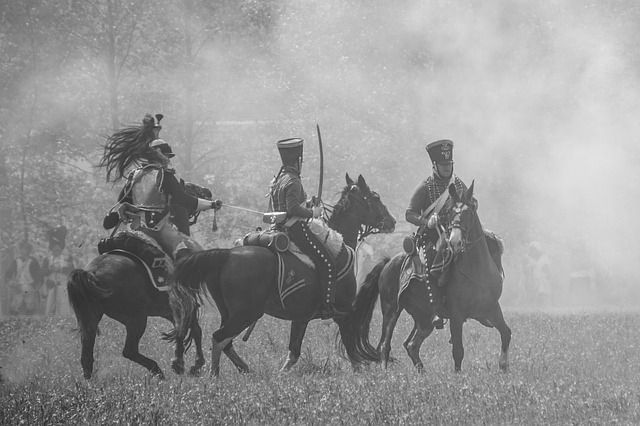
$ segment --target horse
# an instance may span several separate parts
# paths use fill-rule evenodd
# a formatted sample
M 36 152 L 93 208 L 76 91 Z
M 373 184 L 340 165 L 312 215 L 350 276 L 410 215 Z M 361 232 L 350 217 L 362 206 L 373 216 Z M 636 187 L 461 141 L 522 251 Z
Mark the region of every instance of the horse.
M 446 274 L 446 284 L 440 289 L 445 295 L 445 318 L 449 318 L 450 332 L 455 371 L 460 372 L 464 353 L 462 337 L 463 324 L 469 317 L 488 327 L 495 327 L 501 335 L 501 350 L 498 364 L 502 371 L 508 371 L 508 353 L 512 332 L 506 323 L 499 303 L 504 276 L 501 260 L 501 256 L 504 248 L 501 239 L 496 235 L 483 229 L 477 213 L 477 203 L 473 196 L 474 182 L 467 191 L 458 193 L 453 184 L 448 187 L 450 198 L 445 206 L 449 219 L 451 234 L 449 241 L 453 250 L 453 259 Z M 383 317 L 382 332 L 377 349 L 383 368 L 387 368 L 390 358 L 391 342 L 394 328 L 402 311 L 406 310 L 414 319 L 414 326 L 403 345 L 414 365 L 420 372 L 425 369 L 419 353 L 422 343 L 432 332 L 434 328 L 432 321 L 436 313 L 429 299 L 434 297 L 424 282 L 412 279 L 404 290 L 400 288 L 401 268 L 408 255 L 402 252 L 389 259 L 382 260 L 376 267 L 381 269 L 379 276 L 364 283 L 371 298 L 379 297 Z
M 152 375 L 164 378 L 164 374 L 157 362 L 139 353 L 139 342 L 146 329 L 148 317 L 163 317 L 174 324 L 174 319 L 167 292 L 156 289 L 152 284 L 145 268 L 139 261 L 119 252 L 108 252 L 95 257 L 82 269 L 75 269 L 69 275 L 67 286 L 70 303 L 76 316 L 81 342 L 81 363 L 84 379 L 90 379 L 93 374 L 94 358 L 93 354 L 96 337 L 100 333 L 98 325 L 104 315 L 108 316 L 124 325 L 126 329 L 126 337 L 122 356 L 146 368 Z M 202 347 L 202 331 L 195 315 L 190 320 L 192 338 L 196 348 L 196 360 L 190 371 L 190 375 L 198 375 L 205 362 Z M 171 369 L 177 374 L 183 374 L 185 370 L 183 355 L 185 351 L 181 341 L 177 343 Z
M 239 246 L 228 249 L 213 249 L 193 254 L 181 260 L 174 271 L 170 295 L 176 326 L 167 337 L 188 347 L 189 341 L 188 327 L 203 291 L 207 288 L 217 307 L 221 317 L 220 327 L 212 335 L 211 376 L 219 376 L 219 365 L 222 351 L 226 354 L 240 372 L 249 372 L 249 367 L 235 351 L 232 344 L 235 337 L 265 314 L 291 322 L 288 358 L 280 370 L 289 371 L 300 358 L 302 343 L 309 321 L 319 318 L 320 290 L 317 280 L 305 283 L 282 299 L 278 287 L 278 258 L 270 249 L 259 246 Z M 346 173 L 346 185 L 342 191 L 340 199 L 333 208 L 325 210 L 325 219 L 332 229 L 341 231 L 346 248 L 340 254 L 354 250 L 358 234 L 364 232 L 393 232 L 396 221 L 382 202 L 378 194 L 371 190 L 360 174 L 356 183 Z M 368 343 L 368 333 L 363 333 L 362 321 L 373 308 L 355 305 L 357 288 L 352 266 L 336 283 L 336 307 L 341 311 L 349 311 L 348 315 L 331 318 L 337 323 L 344 348 L 353 366 L 378 360 L 378 354 Z

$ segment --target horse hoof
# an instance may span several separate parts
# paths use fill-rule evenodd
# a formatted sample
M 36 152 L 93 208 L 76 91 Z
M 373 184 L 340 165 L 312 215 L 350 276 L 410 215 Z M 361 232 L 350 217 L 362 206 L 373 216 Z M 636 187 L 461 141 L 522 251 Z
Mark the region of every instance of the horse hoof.
M 185 371 L 184 364 L 185 363 L 182 363 L 174 361 L 172 364 L 172 369 L 176 375 L 183 375 Z
M 86 372 L 84 372 L 83 375 L 84 379 L 89 380 L 92 378 L 92 373 Z
M 194 377 L 200 377 L 202 373 L 202 372 L 201 368 L 196 366 L 192 366 L 189 371 L 189 376 Z

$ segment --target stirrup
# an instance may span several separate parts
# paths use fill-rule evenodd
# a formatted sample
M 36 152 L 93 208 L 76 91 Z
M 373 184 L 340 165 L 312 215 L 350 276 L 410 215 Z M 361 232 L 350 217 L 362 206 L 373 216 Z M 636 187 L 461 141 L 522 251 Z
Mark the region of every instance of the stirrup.
M 335 306 L 331 305 L 325 305 L 320 308 L 319 313 L 321 319 L 331 319 L 333 318 L 345 316 L 349 314 L 349 312 L 347 312 L 339 311 Z
M 435 328 L 439 330 L 444 328 L 445 323 L 446 323 L 445 319 L 440 317 L 440 316 L 437 315 L 433 318 L 432 323 Z

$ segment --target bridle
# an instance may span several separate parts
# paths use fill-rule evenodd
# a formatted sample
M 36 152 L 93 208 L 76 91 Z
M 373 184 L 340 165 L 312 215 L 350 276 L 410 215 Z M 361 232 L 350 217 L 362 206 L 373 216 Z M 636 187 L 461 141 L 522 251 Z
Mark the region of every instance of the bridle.
M 453 216 L 449 223 L 449 233 L 454 229 L 459 229 L 462 235 L 461 248 L 460 253 L 464 252 L 481 240 L 485 236 L 483 235 L 471 241 L 468 240 L 469 229 L 478 219 L 476 212 L 476 204 L 472 201 L 458 200 L 460 201 L 455 202 L 450 212 L 453 212 Z M 470 212 L 471 216 L 473 222 L 466 224 L 466 227 L 462 222 L 462 216 L 464 212 Z
M 349 187 L 347 191 L 337 203 L 333 206 L 323 203 L 323 220 L 328 226 L 331 219 L 335 223 L 335 216 L 340 213 L 357 219 L 360 225 L 359 231 L 344 232 L 348 234 L 356 234 L 357 241 L 361 241 L 370 235 L 380 233 L 384 226 L 385 216 L 384 207 L 380 201 L 379 195 L 374 191 L 368 190 L 366 194 L 362 189 L 355 184 Z M 366 206 L 366 212 L 364 215 L 351 213 L 347 211 L 351 202 Z M 377 223 L 371 224 L 370 218 L 372 213 L 379 219 Z M 379 210 L 376 206 L 372 205 L 372 201 L 377 201 L 383 207 Z

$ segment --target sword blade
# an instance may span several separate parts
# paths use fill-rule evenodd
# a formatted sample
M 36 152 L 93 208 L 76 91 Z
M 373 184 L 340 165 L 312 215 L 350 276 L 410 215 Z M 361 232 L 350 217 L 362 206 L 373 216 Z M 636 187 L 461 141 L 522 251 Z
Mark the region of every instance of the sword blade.
M 323 148 L 321 134 L 318 123 L 316 128 L 317 132 L 319 147 L 320 164 L 319 181 L 319 185 L 317 195 L 318 204 L 320 204 L 322 195 L 323 187 L 324 163 L 323 152 Z

